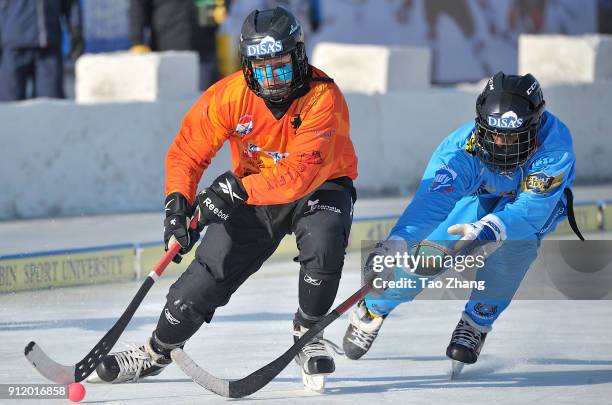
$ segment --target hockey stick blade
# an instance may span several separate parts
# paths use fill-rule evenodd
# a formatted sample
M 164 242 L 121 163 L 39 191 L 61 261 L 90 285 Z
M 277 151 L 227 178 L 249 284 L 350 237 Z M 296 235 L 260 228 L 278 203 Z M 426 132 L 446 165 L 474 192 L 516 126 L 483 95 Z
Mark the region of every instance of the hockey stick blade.
M 39 373 L 51 381 L 60 384 L 66 384 L 83 381 L 92 373 L 117 342 L 150 289 L 179 251 L 181 247 L 177 241 L 170 241 L 168 249 L 158 261 L 141 286 L 124 312 L 114 325 L 90 351 L 84 358 L 73 366 L 66 366 L 53 361 L 33 340 L 25 347 L 24 354 L 27 359 Z M 192 230 L 198 226 L 199 213 L 197 209 L 189 225 Z
M 180 348 L 174 349 L 171 353 L 172 358 L 183 372 L 196 383 L 204 388 L 221 396 L 232 398 L 239 398 L 253 394 L 262 388 L 275 378 L 289 364 L 302 348 L 320 332 L 366 295 L 371 288 L 371 280 L 332 311 L 325 316 L 296 341 L 287 351 L 273 361 L 247 376 L 238 380 L 228 380 L 216 377 L 201 368 Z
M 90 375 L 101 362 L 104 357 L 108 354 L 127 326 L 133 315 L 151 287 L 154 283 L 154 279 L 150 276 L 148 276 L 122 315 L 109 331 L 104 336 L 91 350 L 84 358 L 73 366 L 66 366 L 53 361 L 33 340 L 26 346 L 24 352 L 25 356 L 38 372 L 49 380 L 59 384 L 66 384 L 82 381 Z

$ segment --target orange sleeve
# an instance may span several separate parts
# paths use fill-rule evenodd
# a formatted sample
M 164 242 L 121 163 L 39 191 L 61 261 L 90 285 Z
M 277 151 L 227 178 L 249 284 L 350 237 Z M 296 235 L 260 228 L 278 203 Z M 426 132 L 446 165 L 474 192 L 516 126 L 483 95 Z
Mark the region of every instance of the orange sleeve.
M 349 123 L 348 108 L 343 97 L 335 85 L 328 87 L 316 100 L 311 108 L 302 119 L 302 124 L 288 145 L 286 151 L 289 155 L 284 159 L 280 160 L 274 167 L 263 169 L 260 173 L 249 175 L 241 180 L 249 196 L 248 203 L 255 205 L 281 204 L 294 201 L 312 192 L 322 184 L 329 179 L 334 169 L 334 163 L 336 159 L 341 159 L 341 155 L 349 138 Z
M 194 200 L 198 184 L 203 172 L 209 165 L 212 159 L 228 137 L 230 132 L 224 124 L 224 119 L 220 111 L 220 92 L 215 90 L 217 86 L 212 86 L 198 99 L 185 116 L 182 122 L 181 127 L 168 151 L 166 158 L 166 195 L 175 192 L 179 192 L 185 196 L 191 204 Z

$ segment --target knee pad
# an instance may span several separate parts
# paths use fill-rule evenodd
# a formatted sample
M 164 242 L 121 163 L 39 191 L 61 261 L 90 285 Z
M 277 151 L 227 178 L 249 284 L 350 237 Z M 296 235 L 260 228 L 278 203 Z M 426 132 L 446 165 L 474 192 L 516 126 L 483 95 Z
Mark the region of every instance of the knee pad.
M 325 315 L 331 307 L 336 296 L 340 280 L 340 271 L 331 272 L 313 271 L 308 271 L 302 268 L 300 271 L 299 292 L 299 303 L 302 313 L 309 317 L 319 317 Z
M 158 321 L 154 334 L 157 340 L 167 345 L 178 345 L 182 344 L 192 336 L 200 327 L 206 319 L 201 313 L 188 302 L 184 302 L 179 299 L 175 300 L 168 296 L 168 301 L 164 307 Z
M 342 223 L 329 219 L 334 222 L 317 228 L 311 227 L 305 235 L 298 238 L 300 249 L 298 260 L 308 272 L 319 272 L 323 278 L 326 273 L 340 272 L 344 262 L 346 246 L 346 240 L 349 234 L 343 228 Z
M 314 269 L 310 269 L 303 265 L 302 265 L 300 269 L 300 279 L 312 284 L 308 279 L 330 281 L 340 280 L 342 273 L 342 266 L 335 268 Z
M 164 309 L 164 314 L 170 323 L 174 323 L 177 324 L 181 322 L 185 322 L 200 326 L 206 321 L 206 316 L 198 310 L 196 304 L 192 301 L 181 299 L 180 298 L 176 299 L 168 295 L 167 299 L 167 303 Z

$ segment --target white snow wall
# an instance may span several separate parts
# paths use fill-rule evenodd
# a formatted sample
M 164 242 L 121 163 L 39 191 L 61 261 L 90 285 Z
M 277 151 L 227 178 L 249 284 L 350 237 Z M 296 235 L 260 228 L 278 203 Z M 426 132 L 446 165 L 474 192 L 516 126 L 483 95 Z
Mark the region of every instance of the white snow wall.
M 112 213 L 161 209 L 164 197 L 164 157 L 185 113 L 193 101 L 115 104 L 81 105 L 66 101 L 43 101 L 0 105 L 1 146 L 0 157 L 0 219 L 24 218 L 50 216 Z M 346 94 L 351 114 L 351 133 L 359 158 L 358 190 L 370 194 L 385 191 L 403 191 L 416 186 L 432 151 L 443 137 L 461 123 L 472 119 L 476 92 L 452 90 L 431 90 L 408 93 L 391 93 L 379 95 Z M 573 133 L 577 158 L 577 182 L 600 182 L 612 180 L 612 132 L 611 127 L 612 83 L 594 85 L 554 86 L 545 89 L 549 110 L 562 117 Z M 201 181 L 206 185 L 218 174 L 230 167 L 228 149 L 222 149 Z

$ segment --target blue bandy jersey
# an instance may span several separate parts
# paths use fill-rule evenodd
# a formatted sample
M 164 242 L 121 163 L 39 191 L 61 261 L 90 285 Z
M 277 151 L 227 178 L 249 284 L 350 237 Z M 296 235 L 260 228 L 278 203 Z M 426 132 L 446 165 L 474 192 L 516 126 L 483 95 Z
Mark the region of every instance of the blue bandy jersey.
M 573 184 L 575 160 L 570 131 L 554 114 L 544 112 L 538 137 L 539 147 L 530 160 L 510 175 L 501 175 L 491 171 L 476 157 L 475 123 L 471 122 L 457 129 L 442 141 L 430 159 L 416 194 L 392 230 L 390 236 L 416 241 L 423 240 L 446 219 L 457 203 L 464 197 L 471 196 L 498 201 L 502 198 L 508 202 L 493 213 L 505 224 L 508 240 L 532 239 L 536 234 L 538 238 L 553 229 L 565 216 L 565 204 L 560 211 L 558 204 L 565 202 L 564 189 Z M 558 216 L 553 216 L 558 209 Z

